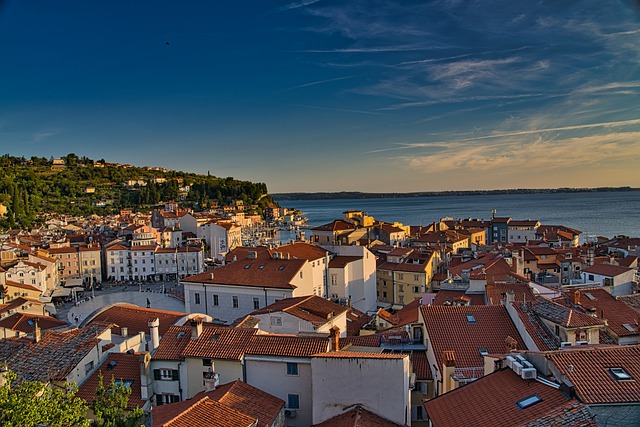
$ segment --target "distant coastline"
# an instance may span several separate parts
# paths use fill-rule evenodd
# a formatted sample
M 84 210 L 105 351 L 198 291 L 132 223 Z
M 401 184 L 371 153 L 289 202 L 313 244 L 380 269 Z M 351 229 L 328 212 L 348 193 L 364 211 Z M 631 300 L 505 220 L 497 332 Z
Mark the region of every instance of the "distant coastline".
M 272 198 L 277 201 L 306 200 L 341 199 L 361 199 L 394 198 L 431 197 L 442 196 L 457 196 L 515 194 L 573 193 L 596 192 L 608 192 L 635 191 L 640 190 L 640 188 L 624 187 L 571 188 L 537 189 L 513 189 L 491 190 L 472 190 L 417 192 L 395 193 L 377 193 L 355 192 L 321 192 L 305 193 L 301 192 L 285 193 L 271 193 Z

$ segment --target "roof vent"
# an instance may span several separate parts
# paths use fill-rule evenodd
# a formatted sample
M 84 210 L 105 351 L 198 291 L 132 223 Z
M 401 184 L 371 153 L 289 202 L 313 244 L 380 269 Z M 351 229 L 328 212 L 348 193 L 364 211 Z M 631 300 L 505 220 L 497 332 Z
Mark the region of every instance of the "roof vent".
M 116 367 L 117 363 L 115 360 L 112 360 L 108 362 L 107 370 L 112 370 Z

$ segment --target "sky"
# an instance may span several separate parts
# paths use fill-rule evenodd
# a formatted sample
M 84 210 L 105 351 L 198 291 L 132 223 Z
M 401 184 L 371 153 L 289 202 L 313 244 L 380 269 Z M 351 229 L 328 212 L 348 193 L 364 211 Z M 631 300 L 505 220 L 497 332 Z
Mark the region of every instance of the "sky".
M 333 191 L 400 192 L 488 189 L 623 186 L 640 187 L 640 2 L 627 0 L 524 1 L 494 0 L 381 1 L 372 0 L 100 1 L 0 0 L 0 152 L 20 156 L 56 157 L 70 153 L 115 162 L 154 166 L 266 183 L 271 193 Z

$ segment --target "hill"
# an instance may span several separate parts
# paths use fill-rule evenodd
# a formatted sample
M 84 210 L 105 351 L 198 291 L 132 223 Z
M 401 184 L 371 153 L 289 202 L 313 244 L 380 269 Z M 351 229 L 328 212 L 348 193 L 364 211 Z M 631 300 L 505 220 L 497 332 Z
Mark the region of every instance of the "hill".
M 157 167 L 143 167 L 107 162 L 103 159 L 94 160 L 71 153 L 59 159 L 35 157 L 28 159 L 7 154 L 0 157 L 0 202 L 8 209 L 5 217 L 0 220 L 0 228 L 19 227 L 28 228 L 40 222 L 43 214 L 51 212 L 76 215 L 103 214 L 113 213 L 125 208 L 135 211 L 149 211 L 160 203 L 172 200 L 178 201 L 183 206 L 199 210 L 215 205 L 226 206 L 240 199 L 246 206 L 253 206 L 254 211 L 261 214 L 264 207 L 277 205 L 268 194 L 266 184 L 192 173 L 169 170 Z

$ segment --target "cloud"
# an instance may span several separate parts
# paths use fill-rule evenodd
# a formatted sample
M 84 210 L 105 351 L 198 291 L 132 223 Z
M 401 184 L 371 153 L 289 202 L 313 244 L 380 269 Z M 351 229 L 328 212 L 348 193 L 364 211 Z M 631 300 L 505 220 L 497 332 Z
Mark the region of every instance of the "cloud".
M 467 146 L 453 143 L 448 147 L 436 152 L 424 155 L 396 157 L 396 161 L 403 163 L 415 170 L 430 174 L 448 172 L 485 173 L 493 172 L 512 175 L 528 174 L 532 176 L 536 174 L 551 171 L 610 166 L 618 165 L 622 174 L 624 169 L 620 167 L 622 162 L 640 162 L 640 132 L 630 132 L 559 139 L 557 133 L 548 138 L 538 138 L 533 142 L 506 140 L 496 144 L 477 146 Z M 437 148 L 443 148 L 440 143 Z
M 289 3 L 285 5 L 275 9 L 276 12 L 280 12 L 285 11 L 301 8 L 312 5 L 321 1 L 322 0 L 304 0 L 302 1 Z
M 31 142 L 42 142 L 48 139 L 53 136 L 59 134 L 59 131 L 41 131 L 34 133 L 31 137 Z
M 308 87 L 322 84 L 348 79 L 353 77 L 351 76 L 343 76 L 345 77 L 340 77 L 328 79 L 301 84 L 293 87 L 290 89 L 295 89 Z

